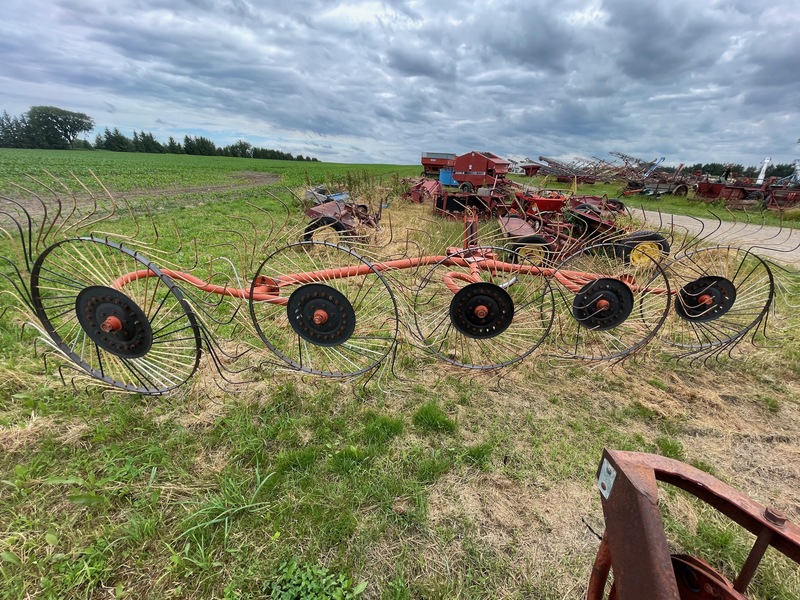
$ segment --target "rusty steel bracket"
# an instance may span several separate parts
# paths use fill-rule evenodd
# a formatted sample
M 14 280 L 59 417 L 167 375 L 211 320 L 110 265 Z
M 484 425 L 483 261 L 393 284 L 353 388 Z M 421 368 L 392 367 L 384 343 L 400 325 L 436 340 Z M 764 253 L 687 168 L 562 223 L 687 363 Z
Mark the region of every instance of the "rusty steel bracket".
M 771 546 L 800 565 L 800 528 L 775 510 L 761 505 L 742 493 L 700 470 L 675 460 L 652 454 L 605 450 L 597 474 L 597 483 L 601 496 L 606 528 L 591 576 L 587 598 L 591 600 L 602 600 L 610 569 L 615 575 L 610 598 L 617 600 L 678 600 L 689 597 L 696 598 L 745 599 L 744 594 L 767 548 Z M 754 535 L 756 540 L 733 585 L 700 559 L 678 555 L 671 557 L 658 504 L 658 481 L 681 488 L 711 506 Z

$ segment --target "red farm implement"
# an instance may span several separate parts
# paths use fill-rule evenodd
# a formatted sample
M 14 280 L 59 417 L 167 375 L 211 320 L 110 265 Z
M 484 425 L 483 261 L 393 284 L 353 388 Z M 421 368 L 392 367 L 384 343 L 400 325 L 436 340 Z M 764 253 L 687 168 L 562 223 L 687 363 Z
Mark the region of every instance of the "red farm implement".
M 557 191 L 546 191 L 535 194 L 517 193 L 516 205 L 498 217 L 498 223 L 511 248 L 538 264 L 553 264 L 560 257 L 589 245 L 606 242 L 614 242 L 621 258 L 627 261 L 648 261 L 652 258 L 658 261 L 666 259 L 670 252 L 670 244 L 663 234 L 650 231 L 632 231 L 620 224 L 619 218 L 627 215 L 627 210 L 622 202 L 602 196 L 576 196 L 568 197 Z
M 381 216 L 381 208 L 374 212 L 368 204 L 354 202 L 347 193 L 345 197 L 326 200 L 307 209 L 305 213 L 311 220 L 305 229 L 303 239 L 307 241 L 325 241 L 337 243 L 345 239 L 367 241 L 372 234 L 379 230 L 379 223 Z
M 0 196 L 0 291 L 5 307 L 38 331 L 48 357 L 56 357 L 63 380 L 156 397 L 185 389 L 205 368 L 219 386 L 269 380 L 277 370 L 337 379 L 389 375 L 398 353 L 417 349 L 451 367 L 493 373 L 532 357 L 547 358 L 553 366 L 622 361 L 657 341 L 673 357 L 701 360 L 731 353 L 737 345 L 763 331 L 774 301 L 776 285 L 771 266 L 750 251 L 734 247 L 701 245 L 696 238 L 678 243 L 668 261 L 655 232 L 628 232 L 613 220 L 625 208 L 604 197 L 521 194 L 495 205 L 505 242 L 537 235 L 563 247 L 544 258 L 518 245 L 485 243 L 484 234 L 498 235 L 495 221 L 480 222 L 477 210 L 462 206 L 463 227 L 445 219 L 430 219 L 431 230 L 409 225 L 405 234 L 378 248 L 343 235 L 336 244 L 308 237 L 308 225 L 287 208 L 282 222 L 275 206 L 255 206 L 247 219 L 230 213 L 219 232 L 233 241 L 213 245 L 231 252 L 202 261 L 195 245 L 194 266 L 179 266 L 178 260 L 190 263 L 190 243 L 168 252 L 157 247 L 158 229 L 152 220 L 153 242 L 145 243 L 136 211 L 127 211 L 136 232 L 131 237 L 100 231 L 120 225 L 117 200 L 103 208 L 96 197 L 60 196 L 39 180 L 39 189 L 20 188 L 20 197 Z M 589 579 L 587 600 L 746 600 L 745 592 L 769 546 L 800 563 L 800 530 L 775 510 L 764 507 L 707 474 L 671 459 L 647 454 L 606 450 L 596 475 L 606 526 Z M 755 543 L 733 582 L 699 557 L 670 552 L 658 506 L 658 482 L 676 486 L 714 508 L 754 535 Z M 343 222 L 341 201 L 327 199 L 318 204 Z M 423 199 L 437 191 L 426 183 L 417 189 Z M 457 228 L 460 244 L 442 232 Z M 265 242 L 257 235 L 268 228 Z
M 461 192 L 470 194 L 481 188 L 493 188 L 507 184 L 506 176 L 510 171 L 511 163 L 490 152 L 473 151 L 462 155 L 426 152 L 422 154 L 423 175 L 427 177 L 436 177 L 446 186 L 458 187 Z
M 459 189 L 463 192 L 469 193 L 481 187 L 493 188 L 504 183 L 511 163 L 489 152 L 479 152 L 475 151 L 456 157 L 453 169 L 453 178 L 458 184 Z
M 769 183 L 758 186 L 743 182 L 738 183 L 719 181 L 699 181 L 695 191 L 695 198 L 711 201 L 719 201 L 732 208 L 752 207 L 758 209 L 763 207 L 764 201 L 769 193 Z
M 462 219 L 466 211 L 474 211 L 483 218 L 487 218 L 506 205 L 513 193 L 507 185 L 500 185 L 493 188 L 481 187 L 476 190 L 466 191 L 449 189 L 438 180 L 416 179 L 407 182 L 409 186 L 404 196 L 413 202 L 418 203 L 430 202 L 435 213 L 442 217 Z
M 537 264 L 510 249 L 479 244 L 477 215 L 466 211 L 463 246 L 412 255 L 407 249 L 401 256 L 369 259 L 344 246 L 312 241 L 279 243 L 255 262 L 243 263 L 253 274 L 249 280 L 217 270 L 164 266 L 164 252 L 126 237 L 116 241 L 91 231 L 105 218 L 38 197 L 27 201 L 3 198 L 4 234 L 18 242 L 15 254 L 0 258 L 3 280 L 29 322 L 34 323 L 54 350 L 82 373 L 110 387 L 143 394 L 166 394 L 190 381 L 205 353 L 221 373 L 227 359 L 247 357 L 246 373 L 261 363 L 327 377 L 352 377 L 371 373 L 395 356 L 401 325 L 416 346 L 451 365 L 489 371 L 517 363 L 535 351 L 568 360 L 622 360 L 658 337 L 673 354 L 702 357 L 727 351 L 761 326 L 775 294 L 770 266 L 751 253 L 733 248 L 695 248 L 664 264 L 643 252 L 639 260 L 626 260 L 619 244 L 596 244 L 579 248 L 551 264 Z M 266 346 L 274 359 L 258 359 Z M 251 245 L 254 257 L 266 246 Z M 160 266 L 145 256 L 160 256 Z M 245 344 L 243 353 L 230 349 Z
M 421 163 L 423 167 L 423 176 L 428 177 L 434 177 L 438 179 L 440 172 L 443 168 L 448 169 L 454 168 L 455 164 L 456 155 L 448 153 L 422 152 Z
M 605 450 L 597 474 L 597 485 L 600 493 L 606 527 L 593 567 L 586 600 L 693 600 L 747 600 L 746 592 L 767 549 L 771 547 L 800 565 L 800 527 L 790 522 L 778 511 L 763 506 L 703 471 L 669 458 L 650 454 Z M 658 481 L 681 489 L 720 512 L 754 536 L 756 541 L 733 583 L 701 558 L 683 554 L 671 554 L 658 505 Z M 608 585 L 609 576 L 613 571 L 613 584 Z
M 724 202 L 726 208 L 759 210 L 766 209 L 779 211 L 796 207 L 800 204 L 800 160 L 795 161 L 795 169 L 793 174 L 779 179 L 775 177 L 769 178 L 764 177 L 769 158 L 763 160 L 761 172 L 755 182 L 747 178 L 739 180 L 731 175 L 732 179 L 724 176 L 715 181 L 707 179 L 698 182 L 695 197 L 703 200 Z

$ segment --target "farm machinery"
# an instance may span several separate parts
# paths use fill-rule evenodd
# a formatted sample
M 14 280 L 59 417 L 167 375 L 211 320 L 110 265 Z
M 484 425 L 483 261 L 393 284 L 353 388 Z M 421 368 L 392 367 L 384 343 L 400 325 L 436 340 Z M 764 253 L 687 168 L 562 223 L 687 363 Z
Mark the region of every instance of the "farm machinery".
M 669 263 L 642 252 L 637 260 L 625 260 L 625 250 L 617 243 L 590 244 L 538 264 L 507 246 L 487 245 L 479 239 L 479 221 L 475 211 L 466 211 L 461 246 L 439 244 L 432 253 L 408 237 L 401 253 L 386 258 L 323 241 L 301 240 L 305 227 L 291 228 L 287 221 L 272 228 L 274 239 L 248 245 L 252 254 L 238 269 L 228 257 L 188 269 L 172 263 L 164 251 L 130 237 L 98 232 L 97 227 L 115 213 L 55 199 L 28 190 L 26 199 L 2 197 L 3 233 L 15 245 L 0 260 L 5 287 L 26 322 L 34 324 L 57 355 L 82 374 L 110 388 L 158 396 L 178 389 L 192 378 L 206 355 L 226 382 L 231 372 L 256 375 L 268 366 L 322 376 L 348 378 L 371 374 L 394 362 L 401 330 L 411 346 L 461 368 L 492 371 L 517 363 L 535 352 L 557 359 L 595 362 L 623 360 L 658 338 L 673 355 L 699 357 L 727 352 L 763 325 L 776 290 L 770 265 L 749 251 L 728 247 L 704 248 L 689 242 Z M 239 273 L 244 268 L 253 273 L 247 280 Z
M 756 185 L 747 180 L 737 181 L 731 181 L 721 179 L 713 181 L 707 179 L 697 182 L 694 198 L 714 202 L 723 202 L 728 208 L 754 208 L 759 209 L 764 207 L 765 200 L 770 193 L 771 181 Z
M 492 188 L 503 185 L 507 182 L 506 176 L 510 171 L 511 163 L 487 151 L 474 151 L 461 155 L 457 155 L 445 153 L 423 152 L 421 162 L 423 169 L 423 176 L 436 178 L 447 186 L 458 187 L 459 191 L 469 194 L 482 187 Z
M 336 243 L 346 240 L 355 241 L 367 241 L 371 234 L 380 230 L 379 224 L 381 217 L 383 204 L 374 212 L 369 204 L 355 202 L 351 197 L 349 192 L 342 192 L 330 193 L 324 185 L 306 191 L 306 199 L 311 200 L 313 205 L 306 209 L 304 214 L 311 219 L 304 231 L 303 236 L 304 241 L 325 241 Z
M 800 206 L 800 161 L 796 161 L 796 169 L 794 174 L 783 178 L 770 178 L 759 184 L 746 179 L 739 181 L 729 181 L 725 180 L 713 181 L 706 180 L 698 182 L 694 198 L 712 202 L 723 202 L 727 208 L 739 209 L 772 210 L 783 210 Z
M 682 600 L 695 599 L 746 600 L 745 594 L 767 549 L 771 547 L 800 565 L 800 528 L 777 510 L 764 506 L 705 472 L 675 460 L 657 455 L 605 449 L 596 475 L 606 526 L 592 570 L 586 600 L 638 600 L 644 598 L 655 600 Z M 720 512 L 754 536 L 756 541 L 733 583 L 701 558 L 685 554 L 671 554 L 658 505 L 658 481 L 681 489 Z M 609 577 L 613 570 L 613 583 L 609 585 Z
M 643 253 L 660 260 L 670 255 L 670 245 L 665 236 L 657 232 L 645 231 L 632 231 L 622 225 L 622 218 L 627 216 L 627 209 L 620 200 L 603 196 L 580 195 L 574 196 L 563 190 L 545 189 L 533 191 L 506 185 L 494 189 L 480 188 L 477 193 L 448 192 L 439 181 L 420 179 L 412 182 L 406 195 L 413 202 L 432 204 L 435 214 L 457 219 L 466 210 L 475 212 L 482 218 L 496 217 L 504 240 L 500 243 L 538 264 L 553 264 L 559 257 L 588 245 L 605 242 L 618 242 L 621 255 L 627 260 L 638 260 Z
M 647 231 L 631 231 L 619 223 L 618 218 L 628 215 L 623 202 L 603 196 L 566 196 L 558 191 L 540 192 L 534 195 L 517 194 L 517 206 L 498 216 L 498 224 L 513 250 L 525 256 L 537 264 L 551 263 L 554 258 L 589 245 L 606 242 L 615 242 L 617 251 L 624 260 L 634 262 L 651 258 L 661 261 L 670 254 L 670 245 L 665 236 L 657 232 Z
M 422 152 L 421 163 L 423 167 L 422 175 L 425 177 L 431 177 L 438 178 L 442 169 L 453 169 L 455 165 L 456 155 L 450 153 Z
M 275 219 L 266 240 L 245 240 L 242 230 L 259 230 L 254 221 L 231 215 L 230 248 L 245 255 L 236 268 L 230 257 L 191 261 L 191 244 L 169 253 L 158 247 L 158 231 L 153 222 L 154 241 L 146 243 L 138 220 L 132 236 L 110 233 L 120 203 L 57 196 L 41 189 L 22 189 L 19 197 L 0 197 L 0 275 L 2 304 L 38 330 L 47 346 L 46 357 L 58 357 L 60 374 L 77 373 L 72 382 L 88 380 L 107 389 L 155 396 L 176 393 L 202 374 L 202 366 L 213 366 L 226 384 L 268 379 L 277 367 L 304 375 L 341 378 L 369 377 L 391 365 L 399 352 L 416 349 L 453 367 L 492 372 L 515 365 L 532 356 L 594 364 L 624 360 L 658 340 L 671 355 L 702 359 L 728 352 L 762 328 L 775 296 L 772 267 L 749 251 L 731 247 L 703 247 L 696 240 L 682 241 L 669 261 L 646 254 L 627 260 L 618 242 L 600 242 L 564 250 L 539 263 L 509 247 L 486 244 L 477 212 L 465 209 L 459 245 L 431 232 L 428 243 L 413 230 L 393 245 L 356 252 L 351 246 L 304 238 L 307 229 L 287 212 L 282 222 L 265 210 L 259 224 Z M 615 575 L 609 598 L 631 599 L 647 589 L 656 598 L 687 598 L 672 591 L 676 585 L 729 593 L 710 597 L 739 598 L 727 589 L 743 590 L 765 547 L 770 544 L 793 558 L 797 553 L 796 529 L 786 526 L 779 514 L 745 502 L 690 468 L 608 450 L 597 478 L 608 526 L 590 580 L 590 600 L 603 599 L 611 571 Z M 665 556 L 652 490 L 654 479 L 674 483 L 696 493 L 758 535 L 757 547 L 733 587 L 710 572 L 699 559 Z M 582 199 L 600 213 L 614 211 L 604 199 Z M 631 513 L 643 528 L 627 526 Z

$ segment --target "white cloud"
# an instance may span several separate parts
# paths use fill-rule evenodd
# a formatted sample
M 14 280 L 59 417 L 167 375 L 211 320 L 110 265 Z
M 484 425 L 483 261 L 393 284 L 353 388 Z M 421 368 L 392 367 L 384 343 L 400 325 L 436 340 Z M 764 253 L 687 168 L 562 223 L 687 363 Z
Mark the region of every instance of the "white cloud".
M 563 3 L 447 0 L 435 3 L 412 0 L 353 1 L 283 0 L 267 3 L 238 0 L 122 0 L 102 4 L 86 0 L 7 0 L 0 28 L 0 108 L 17 115 L 40 103 L 88 113 L 103 126 L 152 131 L 159 139 L 201 131 L 222 146 L 242 137 L 254 144 L 336 161 L 415 163 L 423 150 L 464 152 L 478 147 L 509 155 L 607 156 L 610 149 L 648 157 L 666 154 L 669 163 L 727 161 L 756 165 L 767 153 L 778 163 L 795 159 L 800 88 L 798 14 L 790 0 L 718 1 L 699 6 L 691 0 L 647 4 L 636 0 L 568 0 Z

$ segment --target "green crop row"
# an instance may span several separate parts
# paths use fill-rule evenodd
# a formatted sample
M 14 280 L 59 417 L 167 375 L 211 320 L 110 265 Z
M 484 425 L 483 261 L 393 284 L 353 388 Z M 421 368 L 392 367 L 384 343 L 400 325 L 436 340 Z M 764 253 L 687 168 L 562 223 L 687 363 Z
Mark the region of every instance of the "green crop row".
M 10 193 L 15 189 L 13 184 L 28 185 L 31 176 L 53 183 L 53 178 L 75 190 L 80 189 L 72 174 L 83 180 L 90 178 L 93 172 L 113 193 L 208 186 L 224 186 L 264 182 L 263 177 L 270 174 L 280 177 L 280 185 L 294 187 L 339 181 L 353 172 L 353 165 L 222 157 L 165 154 L 119 153 L 103 151 L 61 151 L 0 149 L 0 192 Z M 373 177 L 389 179 L 396 174 L 409 175 L 418 173 L 419 167 L 401 167 L 389 165 L 359 165 L 357 170 Z

